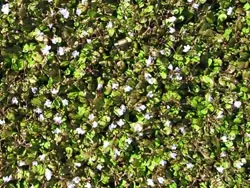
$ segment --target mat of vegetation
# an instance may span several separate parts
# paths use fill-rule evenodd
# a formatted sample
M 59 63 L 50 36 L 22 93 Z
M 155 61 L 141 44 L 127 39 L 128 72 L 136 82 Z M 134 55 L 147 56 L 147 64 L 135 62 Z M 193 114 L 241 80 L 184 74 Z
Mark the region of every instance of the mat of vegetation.
M 70 0 L 0 0 L 0 152 L 0 187 L 36 187 L 87 187 L 169 187 L 174 188 L 185 187 L 250 187 L 250 157 L 248 148 L 250 141 L 250 93 L 249 89 L 250 77 L 250 3 L 246 0 Z

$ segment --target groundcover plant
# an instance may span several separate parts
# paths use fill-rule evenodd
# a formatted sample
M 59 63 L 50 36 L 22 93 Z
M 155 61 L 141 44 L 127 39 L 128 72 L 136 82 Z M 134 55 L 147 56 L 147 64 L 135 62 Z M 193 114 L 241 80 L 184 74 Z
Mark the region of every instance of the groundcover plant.
M 0 187 L 22 187 L 26 188 L 55 187 L 84 187 L 88 188 L 109 187 L 168 187 L 172 188 L 185 187 L 236 187 L 250 187 L 250 157 L 248 149 L 250 141 L 250 105 L 249 101 L 250 61 L 250 5 L 249 0 L 78 0 L 0 0 L 0 167 Z

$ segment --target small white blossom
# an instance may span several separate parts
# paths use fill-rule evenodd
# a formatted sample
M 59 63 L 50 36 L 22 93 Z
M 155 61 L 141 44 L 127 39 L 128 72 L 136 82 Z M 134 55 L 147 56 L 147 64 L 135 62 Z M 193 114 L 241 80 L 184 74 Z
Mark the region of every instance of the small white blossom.
M 51 91 L 52 94 L 54 95 L 58 94 L 59 90 L 60 89 L 55 89 L 54 87 Z
M 147 67 L 151 65 L 152 65 L 153 61 L 153 59 L 150 55 L 146 61 L 146 65 Z
M 122 104 L 119 109 L 117 109 L 118 116 L 122 116 L 126 111 L 126 106 Z
M 20 161 L 19 164 L 20 167 L 26 165 L 24 161 Z
M 160 184 L 164 184 L 164 180 L 165 181 L 163 177 L 158 177 L 157 179 Z
M 174 16 L 170 17 L 169 20 L 168 18 L 169 22 L 174 22 L 178 19 Z
M 103 87 L 103 83 L 98 83 L 97 90 L 101 90 Z
M 44 121 L 45 119 L 43 114 L 40 114 L 38 118 L 39 121 Z
M 75 184 L 73 182 L 69 181 L 67 183 L 67 188 L 75 188 Z
M 51 29 L 53 25 L 52 23 L 47 25 L 49 26 L 50 30 Z
M 241 101 L 235 101 L 234 103 L 234 107 L 239 108 L 240 108 L 241 104 L 242 104 Z
M 161 166 L 165 166 L 167 162 L 165 160 L 161 160 L 160 163 Z
M 44 106 L 50 108 L 52 104 L 52 103 L 48 98 L 45 102 Z
M 146 108 L 147 107 L 143 104 L 141 105 L 137 107 L 136 106 L 136 110 L 140 112 L 145 110 Z
M 175 32 L 176 31 L 175 28 L 171 27 L 169 29 L 169 33 L 171 33 L 171 34 Z
M 199 8 L 199 4 L 195 3 L 191 6 L 195 9 L 198 9 Z
M 92 124 L 93 129 L 94 128 L 98 127 L 98 124 L 95 120 Z
M 37 166 L 38 164 L 38 162 L 37 161 L 33 161 L 32 164 L 33 166 Z
M 5 183 L 6 183 L 12 180 L 12 175 L 7 176 L 3 177 L 4 184 Z
M 153 91 L 150 91 L 147 95 L 147 97 L 152 98 L 154 96 Z
M 94 114 L 90 114 L 88 117 L 88 118 L 90 121 L 94 120 L 95 117 Z
M 187 53 L 191 48 L 191 46 L 189 45 L 185 45 L 187 46 L 184 46 L 183 52 Z
M 8 2 L 7 4 L 2 5 L 1 11 L 5 14 L 9 14 L 10 10 Z
M 92 188 L 92 186 L 88 181 L 85 186 L 85 188 Z
M 82 36 L 87 36 L 88 34 L 88 32 L 84 30 L 82 33 Z
M 174 143 L 171 147 L 172 150 L 176 150 L 177 148 L 177 147 Z
M 69 18 L 69 11 L 67 9 L 61 8 L 60 7 L 59 11 L 62 16 L 66 19 Z
M 81 183 L 80 182 L 80 178 L 78 176 L 74 178 L 73 177 L 72 181 L 77 184 Z
M 60 41 L 58 39 L 57 37 L 53 37 L 55 38 L 51 39 L 52 43 L 55 44 Z
M 193 168 L 194 165 L 191 163 L 187 163 L 186 167 L 189 169 Z
M 62 105 L 65 106 L 69 105 L 68 104 L 68 100 L 67 99 L 63 99 L 62 101 Z
M 168 67 L 169 70 L 173 70 L 173 65 L 171 63 Z
M 112 123 L 109 125 L 109 130 L 112 130 L 116 128 L 118 126 L 116 124 Z
M 120 120 L 116 122 L 121 128 L 125 123 L 124 120 L 120 119 Z
M 82 13 L 81 9 L 78 9 L 77 7 L 76 12 L 76 13 L 78 16 L 81 15 L 81 11 Z
M 83 0 L 80 2 L 84 5 L 88 3 L 88 0 Z
M 79 52 L 75 50 L 72 52 L 72 53 L 73 58 L 77 58 L 75 57 L 79 56 Z
M 221 137 L 221 139 L 223 142 L 227 142 L 227 135 L 226 137 L 225 135 Z
M 131 87 L 127 85 L 127 86 L 124 87 L 124 91 L 126 92 L 130 92 L 132 89 L 132 87 Z
M 103 167 L 101 164 L 98 164 L 96 168 L 101 171 Z
M 153 116 L 148 113 L 147 112 L 144 116 L 145 119 L 148 120 L 152 118 Z
M 43 161 L 45 159 L 46 155 L 44 154 L 43 154 L 39 156 L 40 161 Z
M 42 112 L 42 111 L 38 106 L 35 110 L 34 108 L 34 112 L 38 114 L 41 114 Z
M 117 158 L 115 157 L 120 156 L 120 152 L 121 153 L 118 149 L 115 149 L 114 157 Z
M 184 127 L 180 127 L 179 129 L 182 134 L 186 133 L 185 132 L 185 128 Z
M 227 156 L 226 152 L 221 152 L 220 157 L 226 157 Z
M 81 167 L 81 163 L 75 163 L 73 164 L 77 167 Z
M 37 87 L 32 87 L 31 90 L 33 94 L 37 93 L 37 89 L 38 91 Z
M 63 47 L 59 47 L 57 51 L 57 54 L 61 56 L 65 54 L 65 51 Z
M 227 15 L 231 15 L 233 11 L 233 8 L 231 7 L 230 6 L 227 10 Z
M 52 171 L 47 168 L 46 167 L 45 174 L 46 180 L 49 181 L 51 179 L 52 175 Z
M 176 159 L 177 155 L 176 153 L 172 152 L 170 152 L 169 155 L 171 158 Z
M 0 125 L 4 125 L 5 124 L 5 120 L 3 119 L 2 121 L 0 118 Z
M 61 132 L 62 131 L 58 128 L 57 128 L 53 131 L 51 132 L 54 134 L 60 134 Z
M 151 76 L 151 74 L 147 73 L 145 73 L 144 76 L 147 82 L 152 85 L 152 84 L 156 84 L 157 83 L 156 79 Z
M 118 83 L 112 83 L 112 89 L 118 89 L 119 85 Z
M 235 167 L 239 169 L 244 165 L 241 161 L 237 161 L 235 164 Z
M 104 141 L 103 143 L 103 147 L 106 148 L 109 146 L 109 142 L 108 141 Z
M 192 3 L 193 0 L 187 0 L 188 3 Z
M 131 144 L 133 140 L 131 138 L 127 138 L 125 141 L 126 143 Z
M 135 123 L 134 127 L 134 131 L 137 132 L 141 132 L 143 130 L 143 126 L 139 123 Z
M 47 55 L 51 52 L 48 52 L 51 50 L 51 46 L 50 45 L 46 45 L 45 47 L 41 49 L 43 55 Z
M 77 128 L 76 130 L 77 134 L 81 135 L 85 134 L 85 131 L 81 128 Z
M 219 119 L 221 119 L 223 116 L 223 111 L 219 111 L 216 118 Z
M 15 97 L 13 97 L 12 100 L 12 104 L 18 104 L 18 99 Z
M 88 44 L 91 43 L 92 40 L 91 39 L 87 39 L 87 42 Z
M 57 115 L 53 118 L 53 119 L 56 124 L 61 124 L 62 122 L 62 117 Z
M 164 124 L 164 126 L 170 127 L 171 125 L 171 121 L 167 120 L 166 121 Z
M 147 185 L 152 187 L 156 186 L 155 185 L 152 179 L 147 179 Z
M 111 21 L 110 20 L 106 26 L 107 29 L 109 29 L 113 27 L 113 25 Z
M 220 167 L 216 167 L 216 169 L 219 173 L 223 173 L 224 169 L 221 165 Z

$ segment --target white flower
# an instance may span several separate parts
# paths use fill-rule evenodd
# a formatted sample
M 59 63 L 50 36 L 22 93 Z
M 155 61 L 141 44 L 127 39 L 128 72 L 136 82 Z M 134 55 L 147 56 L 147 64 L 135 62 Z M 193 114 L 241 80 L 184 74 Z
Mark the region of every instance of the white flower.
M 72 53 L 73 58 L 77 58 L 75 57 L 79 56 L 79 52 L 75 50 L 72 52 Z
M 53 134 L 57 134 L 61 133 L 61 130 L 58 128 L 57 128 L 53 131 L 52 132 Z
M 38 118 L 39 121 L 44 121 L 45 119 L 43 114 L 40 114 Z
M 136 106 L 136 110 L 140 112 L 145 110 L 146 108 L 147 107 L 143 104 L 141 105 L 137 107 Z
M 88 181 L 85 186 L 85 188 L 91 188 L 92 186 Z
M 59 47 L 57 51 L 57 54 L 61 56 L 64 55 L 65 52 L 63 47 Z
M 164 184 L 164 180 L 165 181 L 163 177 L 158 177 L 157 179 L 160 184 Z
M 223 117 L 223 111 L 219 111 L 216 118 L 219 119 Z
M 61 8 L 60 7 L 59 11 L 61 14 L 65 19 L 69 18 L 69 11 L 67 9 Z
M 18 104 L 18 99 L 15 97 L 13 97 L 12 100 L 12 104 Z
M 125 123 L 124 120 L 120 119 L 120 120 L 116 122 L 121 128 Z
M 12 175 L 7 176 L 3 177 L 4 184 L 5 183 L 6 183 L 12 180 Z
M 67 99 L 63 99 L 62 101 L 62 105 L 65 106 L 69 105 L 68 104 L 68 100 Z
M 54 0 L 48 0 L 48 2 L 52 2 Z
M 147 95 L 147 97 L 152 98 L 154 95 L 152 91 L 150 91 Z
M 81 135 L 85 134 L 85 132 L 82 128 L 78 128 L 76 129 L 77 133 L 77 134 Z
M 194 165 L 191 163 L 187 163 L 186 167 L 189 169 L 193 168 Z
M 87 39 L 87 43 L 91 43 L 92 40 L 91 39 Z
M 5 120 L 3 119 L 4 120 L 0 120 L 0 125 L 4 125 L 5 124 Z
M 238 161 L 235 163 L 235 167 L 239 169 L 244 165 L 242 162 Z
M 73 179 L 72 181 L 77 184 L 81 183 L 80 182 L 80 178 L 78 176 L 74 178 Z
M 156 79 L 151 76 L 151 74 L 147 73 L 145 73 L 144 76 L 147 82 L 152 85 L 152 84 L 156 84 L 157 83 Z
M 153 59 L 150 55 L 146 61 L 146 65 L 147 67 L 151 65 L 152 65 L 153 61 Z
M 171 63 L 168 67 L 169 70 L 173 70 L 173 65 Z
M 233 11 L 233 8 L 231 7 L 230 6 L 227 10 L 227 15 L 231 15 Z
M 94 114 L 90 114 L 88 117 L 88 118 L 90 121 L 94 120 L 95 117 Z
M 185 128 L 184 127 L 180 127 L 179 129 L 182 134 L 184 134 L 185 130 Z
M 226 152 L 221 152 L 220 157 L 226 157 L 227 153 L 226 155 Z
M 169 155 L 171 158 L 176 159 L 177 155 L 176 153 L 172 152 L 170 152 Z
M 55 37 L 51 40 L 53 44 L 56 44 L 58 41 L 59 43 L 58 38 Z
M 124 91 L 126 92 L 130 92 L 132 89 L 133 88 L 127 85 L 124 87 Z
M 42 111 L 38 106 L 35 110 L 34 108 L 34 112 L 38 114 L 41 114 L 42 112 Z
M 145 119 L 148 120 L 152 118 L 153 116 L 148 113 L 147 112 L 144 116 Z
M 1 11 L 5 14 L 9 14 L 10 10 L 8 2 L 7 4 L 2 5 L 2 7 Z
M 78 9 L 77 7 L 76 12 L 76 13 L 78 16 L 81 15 L 81 11 L 82 13 L 81 9 Z
M 220 167 L 216 167 L 216 169 L 219 173 L 223 173 L 224 169 L 221 165 Z
M 165 160 L 161 160 L 160 163 L 161 166 L 165 166 L 167 162 Z
M 52 103 L 48 98 L 45 102 L 44 106 L 50 108 L 52 104 Z
M 119 109 L 116 110 L 116 111 L 118 115 L 118 116 L 122 116 L 126 111 L 126 106 L 125 105 L 121 105 Z
M 59 90 L 60 89 L 55 89 L 54 87 L 51 91 L 52 94 L 54 95 L 58 94 Z
M 96 168 L 101 171 L 103 167 L 101 164 L 98 164 Z
M 191 46 L 189 45 L 185 45 L 187 46 L 184 46 L 183 52 L 187 53 L 191 48 Z
M 24 161 L 20 161 L 19 164 L 20 167 L 26 165 Z
M 50 45 L 46 45 L 45 47 L 41 49 L 43 55 L 48 55 L 50 50 L 51 50 L 51 46 Z
M 152 179 L 147 179 L 147 185 L 152 187 L 156 186 L 155 185 Z
M 46 155 L 44 154 L 43 154 L 39 156 L 40 161 L 43 161 L 45 159 Z
M 169 29 L 169 33 L 174 33 L 176 31 L 175 28 L 171 27 Z
M 170 127 L 171 125 L 171 121 L 167 120 L 166 121 L 164 124 L 164 126 Z
M 80 2 L 84 5 L 88 3 L 88 1 L 87 0 L 83 0 Z
M 62 122 L 62 117 L 61 117 L 57 115 L 52 119 L 54 120 L 56 124 L 61 124 Z
M 38 162 L 37 161 L 33 161 L 32 164 L 33 166 L 37 166 L 38 164 Z
M 47 25 L 49 26 L 50 30 L 51 29 L 53 25 L 52 23 Z
M 82 34 L 82 36 L 87 36 L 88 34 L 88 32 L 87 31 L 83 31 Z
M 221 139 L 223 142 L 227 142 L 227 135 L 226 137 L 225 135 L 221 137 Z
M 199 4 L 195 3 L 191 6 L 195 9 L 198 9 L 199 8 Z
M 49 181 L 51 179 L 52 175 L 52 171 L 47 168 L 46 167 L 45 174 L 46 180 Z
M 73 164 L 77 167 L 81 167 L 81 163 L 75 163 Z
M 131 138 L 127 138 L 125 141 L 126 143 L 131 144 L 133 140 Z
M 111 21 L 110 20 L 106 26 L 107 29 L 109 29 L 113 27 L 113 25 Z
M 190 3 L 194 0 L 187 0 L 188 3 Z
M 37 89 L 38 91 L 37 87 L 32 87 L 31 90 L 33 94 L 37 93 Z
M 178 19 L 174 16 L 170 17 L 169 20 L 168 18 L 169 22 L 174 22 Z
M 239 108 L 240 108 L 241 104 L 242 104 L 241 101 L 235 101 L 234 103 L 234 107 Z
M 119 85 L 118 83 L 112 83 L 112 89 L 118 89 Z
M 99 90 L 103 88 L 103 83 L 99 83 L 97 87 L 97 90 Z
M 172 150 L 176 150 L 177 148 L 177 147 L 174 143 L 171 147 Z
M 108 141 L 104 141 L 103 144 L 103 148 L 107 148 L 109 146 L 109 142 Z
M 98 122 L 94 121 L 92 124 L 93 128 L 96 128 L 98 126 Z
M 109 125 L 109 130 L 112 130 L 116 128 L 118 126 L 116 124 L 112 123 Z
M 134 131 L 137 132 L 141 132 L 143 130 L 143 126 L 139 123 L 135 123 L 134 127 Z
M 120 156 L 120 151 L 117 149 L 115 149 L 114 157 L 117 158 L 115 157 Z
M 67 183 L 67 188 L 75 188 L 75 184 L 73 182 L 69 181 Z

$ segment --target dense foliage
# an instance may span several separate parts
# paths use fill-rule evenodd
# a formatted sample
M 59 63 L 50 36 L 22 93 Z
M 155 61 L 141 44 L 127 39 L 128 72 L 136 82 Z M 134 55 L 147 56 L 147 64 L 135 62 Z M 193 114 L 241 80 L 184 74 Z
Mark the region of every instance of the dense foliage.
M 0 0 L 0 29 L 0 139 L 0 184 L 7 187 L 141 187 L 250 187 L 250 157 L 248 149 L 250 141 L 250 117 L 249 86 L 250 72 L 249 68 L 250 56 L 250 3 L 246 0 L 80 0 Z

